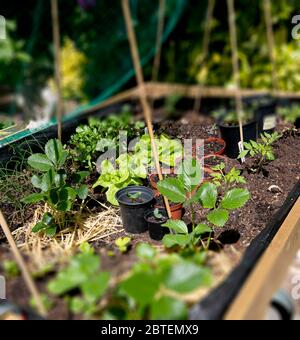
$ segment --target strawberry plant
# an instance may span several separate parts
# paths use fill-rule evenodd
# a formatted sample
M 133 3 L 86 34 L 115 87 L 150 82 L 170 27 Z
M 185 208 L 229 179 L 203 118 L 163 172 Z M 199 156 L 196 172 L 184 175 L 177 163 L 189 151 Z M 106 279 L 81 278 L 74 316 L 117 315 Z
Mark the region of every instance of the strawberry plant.
M 261 135 L 261 143 L 253 141 L 247 142 L 244 143 L 245 150 L 241 152 L 238 158 L 241 159 L 246 158 L 244 157 L 249 156 L 254 159 L 254 163 L 250 170 L 253 172 L 261 172 L 265 164 L 271 161 L 275 161 L 275 156 L 272 145 L 280 139 L 283 136 L 275 131 L 273 134 L 265 133 Z
M 180 175 L 176 178 L 168 178 L 158 183 L 158 188 L 161 194 L 165 196 L 171 201 L 175 203 L 181 203 L 190 208 L 191 213 L 192 227 L 190 233 L 186 222 L 179 220 L 169 220 L 163 226 L 172 230 L 175 234 L 166 235 L 163 240 L 164 245 L 168 248 L 178 247 L 184 250 L 193 251 L 197 251 L 201 238 L 206 234 L 211 234 L 214 227 L 224 227 L 229 219 L 231 211 L 243 207 L 250 197 L 248 190 L 240 188 L 235 188 L 222 192 L 222 196 L 218 191 L 218 185 L 211 183 L 204 183 L 196 191 L 198 179 L 197 170 L 201 167 L 195 160 L 194 167 L 196 172 L 192 172 L 191 162 L 186 163 L 186 160 L 183 164 Z M 201 205 L 203 209 L 208 209 L 205 223 L 196 223 L 194 206 L 196 203 Z M 190 195 L 185 194 L 189 191 Z M 208 244 L 210 243 L 210 238 Z
M 76 314 L 82 314 L 89 316 L 96 314 L 99 308 L 98 304 L 101 298 L 105 293 L 108 288 L 110 277 L 110 273 L 100 271 L 101 262 L 99 256 L 95 254 L 93 249 L 85 242 L 80 248 L 80 253 L 73 257 L 68 267 L 59 272 L 55 279 L 50 282 L 48 286 L 48 289 L 51 294 L 58 296 L 67 296 L 68 298 L 69 306 L 71 311 Z M 79 296 L 75 296 L 70 293 L 75 290 L 79 290 L 80 294 Z
M 116 319 L 121 314 L 124 319 L 130 320 L 134 319 L 167 320 L 178 320 L 187 319 L 188 315 L 188 305 L 181 299 L 181 295 L 190 293 L 203 286 L 209 286 L 211 283 L 211 274 L 208 269 L 182 257 L 176 254 L 166 255 L 160 256 L 157 250 L 147 244 L 142 243 L 137 246 L 136 253 L 138 260 L 127 278 L 121 282 L 117 289 L 117 293 L 118 299 L 111 303 L 105 314 L 107 318 Z
M 88 195 L 88 187 L 82 184 L 83 180 L 90 174 L 87 172 L 78 172 L 74 174 L 69 178 L 65 168 L 66 161 L 69 154 L 63 147 L 60 141 L 56 140 L 50 140 L 45 147 L 45 154 L 34 154 L 28 158 L 28 164 L 40 173 L 33 176 L 31 180 L 33 186 L 41 192 L 32 194 L 24 198 L 22 202 L 26 204 L 32 204 L 40 202 L 44 202 L 49 210 L 43 217 L 41 221 L 33 228 L 33 232 L 37 233 L 42 231 L 48 236 L 54 236 L 58 230 L 65 228 L 68 222 L 66 214 L 71 212 L 77 200 L 81 201 L 81 206 L 80 211 L 82 210 L 84 201 Z

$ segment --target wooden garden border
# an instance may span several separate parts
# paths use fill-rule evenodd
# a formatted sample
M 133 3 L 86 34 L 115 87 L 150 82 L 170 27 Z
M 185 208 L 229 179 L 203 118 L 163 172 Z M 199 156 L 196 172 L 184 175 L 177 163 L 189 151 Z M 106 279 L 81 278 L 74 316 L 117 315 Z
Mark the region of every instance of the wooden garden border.
M 288 270 L 288 266 L 292 261 L 300 246 L 300 197 L 298 199 L 287 217 L 263 255 L 248 278 L 237 297 L 232 304 L 229 310 L 225 316 L 225 320 L 262 320 L 265 318 L 267 309 L 273 296 L 280 287 Z
M 145 86 L 147 97 L 154 99 L 158 99 L 173 95 L 179 95 L 187 98 L 194 99 L 199 96 L 199 85 L 190 85 L 175 83 L 147 82 L 145 82 Z M 114 104 L 124 101 L 136 99 L 139 99 L 139 87 L 135 87 L 119 93 L 106 100 L 83 111 L 82 114 L 96 111 L 97 110 L 102 109 Z M 226 89 L 222 87 L 203 87 L 202 90 L 201 96 L 207 98 L 212 98 L 216 97 L 221 98 L 234 98 L 236 94 L 236 90 L 232 89 Z M 244 97 L 263 96 L 274 95 L 274 91 L 268 90 L 241 89 L 240 92 L 243 98 Z M 300 92 L 296 92 L 276 91 L 276 97 L 280 99 L 281 98 L 300 99 Z

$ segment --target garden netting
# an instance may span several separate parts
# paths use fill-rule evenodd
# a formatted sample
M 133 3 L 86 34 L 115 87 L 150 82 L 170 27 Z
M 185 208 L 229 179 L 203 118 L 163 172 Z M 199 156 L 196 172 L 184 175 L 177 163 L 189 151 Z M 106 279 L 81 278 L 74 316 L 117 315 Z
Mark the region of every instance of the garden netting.
M 101 0 L 58 0 L 61 38 L 62 79 L 63 85 L 62 92 L 65 103 L 66 114 L 64 119 L 72 119 L 80 114 L 84 110 L 100 103 L 122 89 L 125 84 L 134 84 L 134 72 L 120 0 L 105 1 Z M 0 15 L 6 19 L 6 40 L 0 40 L 0 117 L 16 117 L 17 123 L 11 126 L 2 126 L 0 137 L 0 146 L 22 138 L 51 125 L 55 124 L 54 109 L 55 104 L 53 75 L 54 71 L 53 45 L 50 1 L 27 0 L 20 5 L 19 1 L 9 0 L 0 0 Z M 131 0 L 130 4 L 132 12 L 134 28 L 136 32 L 141 60 L 144 67 L 150 68 L 156 51 L 156 40 L 159 11 L 159 1 Z M 186 2 L 182 0 L 167 0 L 165 11 L 165 23 L 161 43 L 165 41 L 174 29 L 184 10 Z M 38 125 L 33 122 L 27 129 L 29 120 L 38 121 Z

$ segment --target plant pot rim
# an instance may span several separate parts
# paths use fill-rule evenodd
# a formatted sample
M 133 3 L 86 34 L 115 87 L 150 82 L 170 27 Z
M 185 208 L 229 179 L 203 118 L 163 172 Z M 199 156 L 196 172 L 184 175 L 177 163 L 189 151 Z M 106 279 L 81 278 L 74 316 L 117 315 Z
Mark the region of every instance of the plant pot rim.
M 218 121 L 217 126 L 224 128 L 230 129 L 234 129 L 239 128 L 239 127 L 238 123 L 237 125 L 228 125 L 223 122 L 219 122 Z M 251 121 L 242 125 L 244 128 L 249 127 L 253 125 L 259 124 L 258 123 L 257 119 L 255 119 Z
M 170 208 L 172 212 L 175 211 L 179 210 L 183 208 L 183 204 L 181 203 L 177 203 L 179 204 L 171 205 Z M 164 206 L 160 205 L 155 205 L 158 209 L 162 209 L 165 210 Z
M 136 207 L 146 205 L 150 203 L 154 200 L 154 194 L 152 189 L 142 186 L 129 186 L 127 187 L 122 189 L 117 192 L 115 196 L 120 205 Z M 132 192 L 142 192 L 146 197 L 144 202 L 129 202 L 126 200 L 124 200 L 124 196 L 125 194 L 127 199 L 127 193 L 131 191 Z

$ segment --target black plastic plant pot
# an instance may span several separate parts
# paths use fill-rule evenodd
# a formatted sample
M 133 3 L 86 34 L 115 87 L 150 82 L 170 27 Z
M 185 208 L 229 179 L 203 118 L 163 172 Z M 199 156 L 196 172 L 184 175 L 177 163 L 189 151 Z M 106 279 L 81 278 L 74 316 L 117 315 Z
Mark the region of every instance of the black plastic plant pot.
M 121 214 L 123 225 L 126 231 L 133 234 L 140 234 L 146 232 L 148 229 L 148 225 L 144 217 L 146 212 L 153 207 L 154 197 L 153 190 L 149 188 L 141 186 L 130 186 L 117 192 L 116 197 L 119 204 L 121 210 Z M 136 196 L 136 198 L 132 197 Z
M 298 118 L 295 123 L 296 128 L 299 129 L 300 129 L 300 118 Z
M 169 229 L 161 226 L 168 221 L 168 217 L 166 211 L 163 209 L 159 209 L 159 213 L 164 217 L 160 219 L 157 219 L 154 215 L 154 209 L 147 211 L 145 215 L 145 220 L 148 224 L 149 234 L 152 240 L 161 241 L 166 234 L 169 234 Z
M 273 133 L 276 127 L 277 121 L 276 108 L 276 104 L 275 102 L 271 102 L 271 103 L 259 106 L 256 111 L 256 115 L 258 123 L 258 134 L 260 134 L 264 132 Z
M 240 141 L 240 133 L 239 126 L 231 126 L 223 124 L 219 124 L 219 127 L 222 138 L 224 139 L 226 143 L 226 147 L 225 154 L 230 158 L 237 158 L 239 154 L 239 149 L 238 144 Z M 258 125 L 257 121 L 255 121 L 244 125 L 243 126 L 244 142 L 248 142 L 252 140 L 256 141 L 258 136 Z

